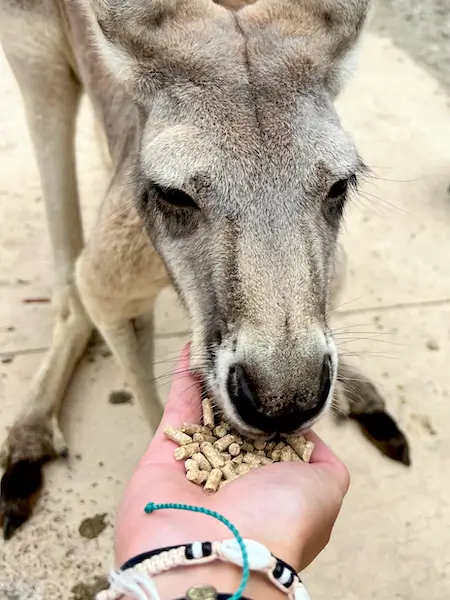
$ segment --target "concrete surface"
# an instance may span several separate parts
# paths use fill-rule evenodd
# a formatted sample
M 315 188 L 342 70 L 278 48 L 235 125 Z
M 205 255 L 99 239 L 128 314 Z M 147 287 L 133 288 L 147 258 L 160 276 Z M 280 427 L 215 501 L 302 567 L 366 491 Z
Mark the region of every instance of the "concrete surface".
M 339 104 L 345 123 L 354 134 L 362 154 L 375 173 L 348 213 L 345 235 L 351 261 L 351 271 L 340 315 L 334 320 L 341 334 L 342 352 L 356 353 L 354 359 L 379 384 L 412 444 L 413 467 L 408 470 L 381 457 L 350 423 L 339 427 L 326 419 L 317 429 L 348 465 L 352 475 L 352 487 L 330 546 L 304 576 L 314 600 L 444 600 L 450 597 L 450 480 L 447 473 L 450 456 L 450 423 L 448 362 L 450 335 L 450 203 L 447 190 L 450 179 L 450 112 L 448 95 L 431 74 L 388 40 L 371 35 L 366 38 L 358 77 L 351 84 Z M 0 600 L 89 599 L 93 595 L 76 584 L 93 582 L 111 566 L 114 513 L 124 484 L 150 436 L 137 407 L 131 404 L 113 406 L 108 403 L 109 391 L 125 387 L 115 364 L 100 345 L 92 347 L 76 374 L 64 406 L 62 423 L 72 454 L 69 467 L 61 461 L 46 470 L 46 492 L 32 521 L 9 544 L 0 543 Z M 12 421 L 48 343 L 51 330 L 51 314 L 49 304 L 24 304 L 24 297 L 49 297 L 52 282 L 50 256 L 36 168 L 27 136 L 17 89 L 4 60 L 0 55 L 0 354 L 13 362 L 0 362 L 0 436 Z M 78 143 L 85 223 L 88 232 L 106 181 L 92 131 L 92 119 L 87 104 L 83 106 Z M 162 391 L 166 395 L 172 363 L 186 336 L 187 323 L 169 290 L 159 301 L 157 365 Z M 77 529 L 84 518 L 106 513 L 107 526 L 95 540 L 82 539 Z
M 433 75 L 439 79 L 449 92 L 450 90 L 450 55 L 448 51 L 450 39 L 450 0 L 375 0 L 376 7 L 370 27 L 384 36 L 392 37 L 397 45 L 405 49 L 417 60 L 429 69 Z

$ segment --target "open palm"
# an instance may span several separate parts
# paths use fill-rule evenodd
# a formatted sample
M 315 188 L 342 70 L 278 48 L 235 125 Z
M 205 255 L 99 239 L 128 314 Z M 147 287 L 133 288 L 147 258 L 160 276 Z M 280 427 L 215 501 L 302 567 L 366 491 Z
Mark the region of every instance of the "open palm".
M 311 463 L 307 464 L 299 462 L 271 464 L 253 471 L 232 482 L 212 496 L 206 496 L 201 488 L 194 485 L 186 479 L 184 465 L 173 459 L 174 445 L 162 434 L 166 425 L 178 426 L 181 422 L 199 423 L 201 416 L 201 400 L 200 387 L 192 375 L 187 374 L 189 363 L 189 347 L 183 350 L 170 392 L 162 423 L 136 469 L 126 489 L 119 512 L 116 531 L 116 556 L 119 564 L 140 553 L 157 548 L 196 541 L 219 540 L 231 537 L 230 532 L 222 525 L 207 516 L 175 511 L 159 511 L 150 515 L 144 514 L 144 507 L 150 501 L 158 503 L 174 502 L 202 506 L 221 513 L 233 523 L 244 537 L 254 539 L 264 544 L 276 555 L 300 570 L 308 565 L 327 543 L 349 483 L 349 476 L 345 467 L 315 434 L 309 433 L 307 437 L 316 443 Z

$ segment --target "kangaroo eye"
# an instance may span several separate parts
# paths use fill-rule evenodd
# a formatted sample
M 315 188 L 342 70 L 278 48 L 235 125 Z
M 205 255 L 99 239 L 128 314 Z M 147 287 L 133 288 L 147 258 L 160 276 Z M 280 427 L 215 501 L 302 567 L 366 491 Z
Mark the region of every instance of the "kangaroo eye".
M 173 188 L 163 188 L 155 184 L 155 188 L 157 192 L 163 200 L 174 207 L 183 208 L 199 209 L 198 205 L 194 201 L 191 196 L 190 196 L 181 190 Z
M 332 199 L 337 198 L 343 195 L 347 192 L 349 184 L 349 180 L 348 179 L 344 179 L 338 181 L 332 185 L 328 193 L 328 198 Z
M 338 198 L 347 194 L 348 190 L 350 186 L 356 187 L 357 183 L 356 175 L 352 175 L 350 178 L 344 179 L 338 181 L 333 184 L 329 190 L 327 197 L 330 199 L 334 199 Z

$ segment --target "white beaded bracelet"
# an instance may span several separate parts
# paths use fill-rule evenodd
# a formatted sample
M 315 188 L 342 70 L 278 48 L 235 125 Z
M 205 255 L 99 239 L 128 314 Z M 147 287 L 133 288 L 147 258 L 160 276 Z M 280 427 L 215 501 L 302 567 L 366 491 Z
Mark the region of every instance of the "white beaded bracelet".
M 138 600 L 161 600 L 155 585 L 151 578 L 172 568 L 190 565 L 199 565 L 219 560 L 232 563 L 238 566 L 243 567 L 242 553 L 238 543 L 234 538 L 220 542 L 197 542 L 177 547 L 153 556 L 141 562 L 130 568 L 111 572 L 110 577 L 111 588 L 98 593 L 95 600 L 119 600 L 125 595 L 131 595 Z M 243 540 L 247 550 L 250 570 L 264 573 L 275 586 L 286 594 L 290 600 L 310 600 L 310 597 L 296 572 L 288 565 L 276 557 L 262 544 L 253 540 Z

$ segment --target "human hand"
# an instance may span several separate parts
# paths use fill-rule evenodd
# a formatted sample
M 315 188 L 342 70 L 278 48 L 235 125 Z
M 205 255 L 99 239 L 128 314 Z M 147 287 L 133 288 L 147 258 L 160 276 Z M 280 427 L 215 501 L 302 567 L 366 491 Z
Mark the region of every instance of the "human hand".
M 164 503 L 182 503 L 201 506 L 221 513 L 235 525 L 243 537 L 260 541 L 274 554 L 299 570 L 305 568 L 327 544 L 342 502 L 349 485 L 349 476 L 346 468 L 312 431 L 305 436 L 316 444 L 311 463 L 293 462 L 276 463 L 254 470 L 232 482 L 212 496 L 205 495 L 202 489 L 186 480 L 184 464 L 173 459 L 174 443 L 164 437 L 164 429 L 168 424 L 176 427 L 183 422 L 199 423 L 201 416 L 201 396 L 199 383 L 189 371 L 189 346 L 182 351 L 162 421 L 146 452 L 140 461 L 126 489 L 119 511 L 116 529 L 116 555 L 119 565 L 137 554 L 161 547 L 201 541 L 223 540 L 232 537 L 225 527 L 207 516 L 177 511 L 159 511 L 148 515 L 143 512 L 147 502 Z

